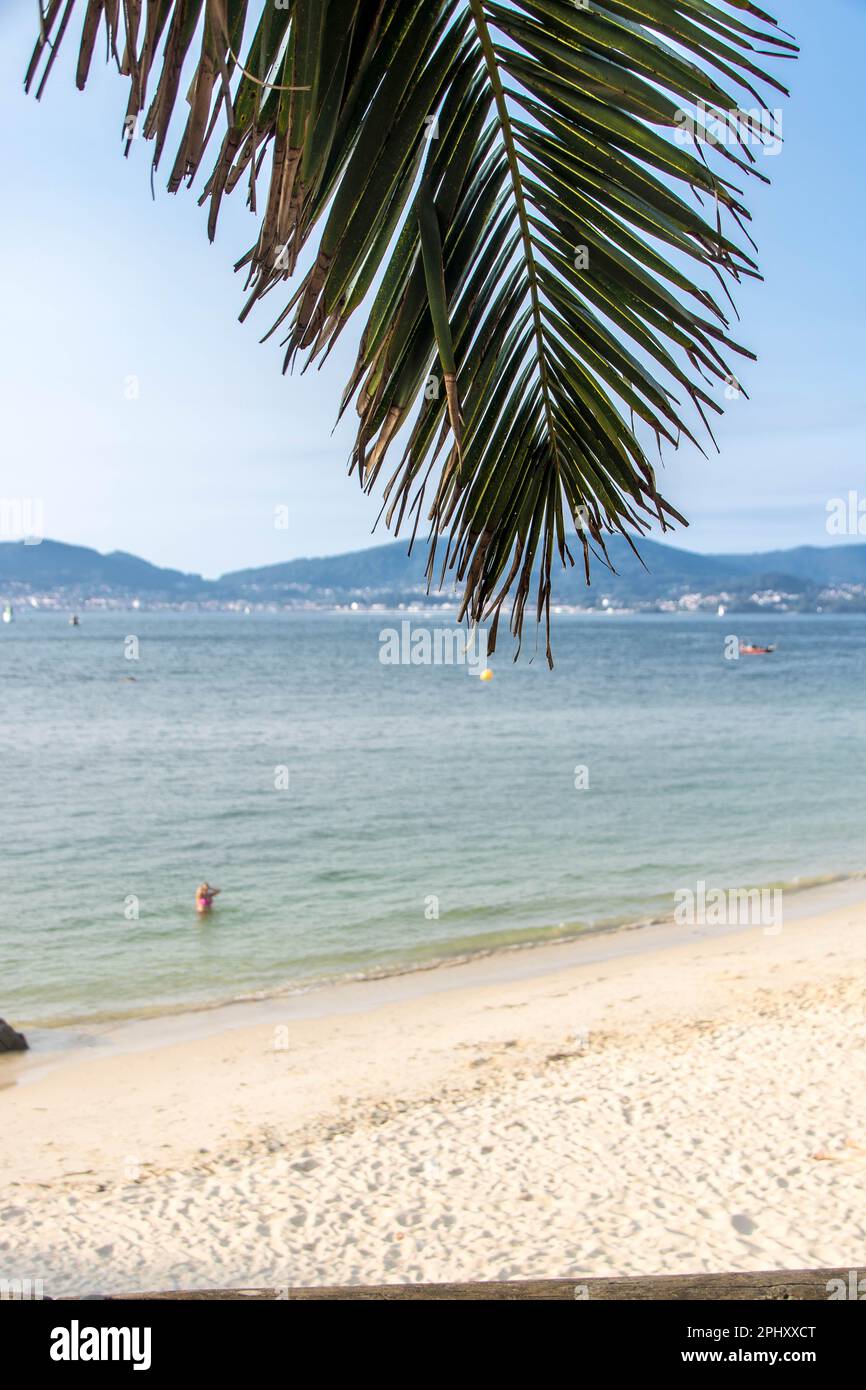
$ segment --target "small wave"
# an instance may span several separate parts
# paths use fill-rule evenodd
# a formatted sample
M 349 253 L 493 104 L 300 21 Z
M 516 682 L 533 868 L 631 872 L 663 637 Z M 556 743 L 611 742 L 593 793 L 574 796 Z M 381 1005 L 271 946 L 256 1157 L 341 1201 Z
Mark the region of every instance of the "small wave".
M 517 928 L 480 937 L 457 937 L 448 942 L 429 944 L 389 962 L 380 959 L 358 969 L 337 969 L 204 999 L 171 1000 L 153 1004 L 70 1013 L 45 1019 L 21 1019 L 20 1026 L 53 1032 L 60 1029 L 105 1028 L 118 1024 L 210 1012 L 238 1004 L 259 1003 L 274 999 L 296 997 L 343 984 L 373 982 L 456 966 L 473 961 L 612 933 L 637 931 L 673 922 L 673 911 L 660 915 L 656 912 L 527 929 Z M 736 885 L 740 888 L 774 890 L 795 894 L 839 884 L 862 882 L 866 877 L 865 871 L 804 876 L 758 884 Z

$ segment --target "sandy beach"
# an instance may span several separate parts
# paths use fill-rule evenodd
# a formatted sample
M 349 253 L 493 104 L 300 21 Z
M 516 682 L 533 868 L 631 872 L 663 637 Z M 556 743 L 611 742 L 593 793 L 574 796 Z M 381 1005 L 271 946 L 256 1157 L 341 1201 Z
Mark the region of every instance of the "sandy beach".
M 0 1113 L 4 1144 L 0 1206 L 3 1277 L 41 1279 L 46 1295 L 199 1287 L 579 1276 L 861 1265 L 866 1257 L 866 1011 L 864 1007 L 865 902 L 859 899 L 787 921 L 778 936 L 757 929 L 674 934 L 666 927 L 514 953 L 381 982 L 225 1010 L 220 1018 L 154 1021 L 61 1060 L 37 1056 L 2 1065 Z

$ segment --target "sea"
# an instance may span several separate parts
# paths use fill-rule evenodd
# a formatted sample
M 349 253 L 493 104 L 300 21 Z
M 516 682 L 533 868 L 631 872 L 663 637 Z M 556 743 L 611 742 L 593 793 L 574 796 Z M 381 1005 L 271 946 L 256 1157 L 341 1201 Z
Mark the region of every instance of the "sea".
M 0 630 L 2 793 L 0 801 L 0 1014 L 18 1027 L 60 1031 L 169 1014 L 427 967 L 434 963 L 638 924 L 647 932 L 672 914 L 678 889 L 780 886 L 786 890 L 861 874 L 866 866 L 866 618 L 824 615 L 560 614 L 553 617 L 554 671 L 531 631 L 516 663 L 507 633 L 488 662 L 493 678 L 480 680 L 478 665 L 384 662 L 384 632 L 454 627 L 454 613 L 84 611 L 76 628 L 63 613 L 21 609 Z M 193 894 L 203 879 L 222 889 L 210 916 L 196 916 Z M 731 658 L 735 638 L 778 646 L 771 655 Z

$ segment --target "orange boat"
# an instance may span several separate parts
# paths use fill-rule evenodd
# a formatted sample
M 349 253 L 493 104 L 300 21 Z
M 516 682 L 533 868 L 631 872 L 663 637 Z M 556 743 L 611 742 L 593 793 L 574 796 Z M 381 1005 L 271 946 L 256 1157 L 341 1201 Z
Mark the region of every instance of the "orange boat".
M 762 646 L 751 644 L 745 644 L 741 643 L 739 647 L 739 651 L 741 655 L 759 655 L 770 654 L 776 650 L 776 645 Z

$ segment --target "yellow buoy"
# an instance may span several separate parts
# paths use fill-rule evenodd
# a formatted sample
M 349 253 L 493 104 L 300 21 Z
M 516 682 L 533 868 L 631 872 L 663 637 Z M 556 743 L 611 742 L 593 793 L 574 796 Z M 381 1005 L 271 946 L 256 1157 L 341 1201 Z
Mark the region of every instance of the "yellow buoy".
M 494 674 L 492 668 L 485 668 L 480 674 L 479 680 L 486 681 L 492 680 Z

